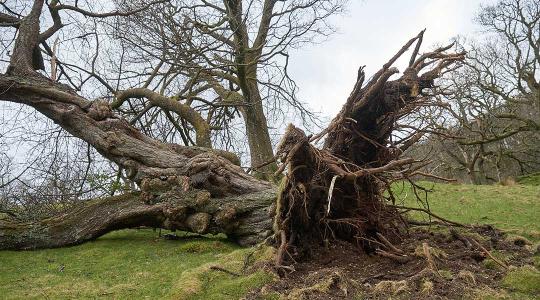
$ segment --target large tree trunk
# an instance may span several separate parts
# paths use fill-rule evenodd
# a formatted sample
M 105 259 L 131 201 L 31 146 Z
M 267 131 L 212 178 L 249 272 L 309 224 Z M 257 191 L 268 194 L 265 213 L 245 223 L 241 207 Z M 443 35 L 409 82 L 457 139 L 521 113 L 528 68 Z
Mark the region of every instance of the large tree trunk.
M 142 193 L 134 193 L 84 202 L 64 214 L 40 221 L 23 223 L 4 220 L 0 220 L 0 249 L 28 249 L 60 247 L 77 244 L 94 239 L 113 230 L 143 226 L 193 232 L 201 234 L 210 234 L 224 233 L 241 245 L 252 245 L 261 241 L 271 235 L 272 219 L 273 212 L 271 208 L 275 200 L 275 191 L 271 189 L 244 195 L 220 198 L 211 198 L 208 192 L 198 190 L 184 191 L 176 187 L 156 196 L 152 203 L 144 203 Z
M 101 207 L 90 202 L 64 216 L 36 223 L 20 224 L 4 221 L 0 226 L 0 248 L 35 248 L 76 244 L 116 229 L 150 224 L 157 227 L 187 230 L 203 233 L 223 232 L 238 240 L 242 244 L 251 244 L 261 241 L 271 234 L 271 206 L 276 195 L 272 186 L 247 174 L 228 157 L 227 153 L 208 149 L 167 144 L 148 138 L 132 127 L 124 120 L 113 115 L 106 103 L 89 101 L 37 74 L 31 77 L 15 75 L 0 75 L 0 89 L 7 92 L 1 95 L 2 99 L 32 106 L 75 136 L 87 141 L 104 156 L 127 170 L 129 175 L 141 188 L 141 195 L 124 198 L 122 202 L 104 200 Z M 209 225 L 199 231 L 181 222 L 189 221 L 192 214 L 208 218 Z M 208 194 L 203 202 L 194 205 L 191 198 L 182 194 L 195 191 Z M 184 211 L 186 221 L 179 217 L 173 225 L 167 222 L 167 213 L 172 210 Z M 219 220 L 223 214 L 227 215 L 228 221 Z M 119 211 L 112 213 L 117 207 Z
M 69 87 L 53 81 L 33 70 L 31 61 L 33 50 L 44 36 L 39 34 L 39 19 L 44 1 L 36 0 L 29 15 L 21 22 L 11 61 L 6 74 L 0 75 L 0 100 L 24 104 L 34 108 L 74 136 L 86 141 L 105 157 L 127 171 L 128 177 L 140 186 L 141 193 L 87 202 L 65 215 L 33 223 L 19 223 L 15 220 L 3 220 L 0 226 L 0 248 L 25 248 L 54 247 L 79 243 L 116 229 L 144 225 L 206 233 L 226 233 L 243 244 L 250 244 L 261 241 L 271 234 L 272 205 L 275 193 L 271 184 L 248 175 L 238 166 L 234 164 L 236 157 L 227 152 L 195 147 L 188 147 L 160 142 L 144 135 L 112 112 L 108 103 L 100 100 L 90 101 L 78 95 Z
M 272 179 L 273 174 L 277 169 L 276 163 L 272 162 L 274 156 L 273 149 L 268 129 L 266 117 L 263 110 L 262 101 L 256 81 L 248 83 L 249 97 L 250 106 L 246 107 L 244 115 L 245 117 L 246 131 L 250 150 L 251 166 L 253 167 L 254 175 L 260 178 L 267 179 Z

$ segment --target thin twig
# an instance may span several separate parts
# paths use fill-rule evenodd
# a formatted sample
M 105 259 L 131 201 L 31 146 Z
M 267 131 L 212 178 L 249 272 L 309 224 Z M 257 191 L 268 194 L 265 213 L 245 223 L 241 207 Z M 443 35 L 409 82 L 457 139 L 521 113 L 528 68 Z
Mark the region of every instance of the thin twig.
M 453 221 L 446 219 L 437 215 L 426 209 L 420 208 L 409 207 L 396 205 L 390 205 L 388 206 L 394 207 L 400 209 L 412 210 L 419 211 L 423 212 L 427 214 L 446 223 L 452 224 L 459 227 L 469 228 L 473 228 L 469 225 L 466 225 Z
M 240 277 L 241 275 L 237 273 L 231 271 L 218 266 L 210 266 L 210 269 L 213 270 L 223 272 L 230 275 L 237 277 Z
M 393 251 L 399 254 L 404 254 L 403 250 L 400 249 L 396 247 L 387 239 L 381 234 L 380 233 L 376 233 L 377 236 L 386 246 L 388 248 L 392 251 Z
M 477 241 L 474 238 L 470 237 L 469 236 L 469 240 L 477 247 L 481 250 L 494 261 L 505 269 L 509 269 L 507 265 L 496 258 L 484 247 Z
M 412 260 L 412 258 L 408 256 L 402 256 L 387 252 L 383 250 L 379 249 L 377 249 L 376 252 L 376 254 L 393 260 L 399 262 L 399 263 L 404 264 Z

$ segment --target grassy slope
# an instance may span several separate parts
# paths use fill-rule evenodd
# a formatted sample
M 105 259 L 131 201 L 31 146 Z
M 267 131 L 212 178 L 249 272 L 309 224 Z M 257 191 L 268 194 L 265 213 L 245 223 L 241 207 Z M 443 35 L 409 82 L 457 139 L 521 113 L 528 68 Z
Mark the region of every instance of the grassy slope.
M 534 243 L 536 248 L 540 246 L 540 174 L 518 179 L 521 184 L 508 186 L 498 185 L 483 186 L 448 184 L 436 184 L 429 182 L 419 182 L 420 186 L 428 189 L 427 198 L 431 211 L 442 217 L 465 224 L 491 224 L 504 231 L 526 237 Z M 540 255 L 536 254 L 534 258 L 534 266 L 525 266 L 510 270 L 501 280 L 501 290 L 484 291 L 478 290 L 478 294 L 464 295 L 464 298 L 481 299 L 540 299 Z M 393 191 L 405 206 L 425 208 L 425 199 L 421 202 L 417 201 L 413 190 L 409 184 L 395 185 Z M 428 221 L 428 217 L 424 213 L 413 212 L 412 216 L 416 219 Z M 483 261 L 487 267 L 490 260 Z M 420 197 L 424 197 L 425 193 L 419 193 Z
M 491 224 L 501 229 L 523 235 L 536 240 L 540 238 L 540 185 L 514 185 L 510 186 L 494 185 L 477 186 L 473 185 L 435 184 L 423 181 L 420 185 L 431 190 L 428 194 L 428 201 L 431 211 L 441 216 L 458 222 L 472 224 Z M 414 193 L 409 185 L 396 185 L 393 190 L 407 206 L 423 207 L 422 203 L 416 201 Z M 419 213 L 414 213 L 415 218 L 427 220 L 427 215 Z M 423 197 L 424 193 L 418 193 Z
M 106 235 L 96 241 L 69 248 L 20 252 L 6 251 L 0 252 L 0 299 L 93 298 L 138 299 L 142 298 L 211 299 L 237 299 L 248 290 L 271 280 L 272 276 L 261 271 L 248 276 L 234 277 L 225 273 L 210 270 L 210 265 L 218 265 L 234 272 L 241 272 L 245 257 L 253 249 L 241 249 L 222 238 L 204 239 L 193 238 L 174 241 L 159 239 L 153 230 L 126 230 Z M 464 223 L 488 223 L 540 240 L 540 186 L 496 186 L 451 185 L 424 183 L 425 187 L 434 188 L 429 195 L 431 209 L 442 216 Z M 396 186 L 395 190 L 407 205 L 416 205 L 409 186 L 401 187 Z M 259 253 L 254 256 L 268 256 L 268 253 Z
M 109 234 L 95 241 L 79 246 L 57 249 L 18 252 L 8 251 L 0 252 L 0 299 L 85 298 L 94 298 L 98 297 L 117 298 L 185 298 L 189 294 L 200 294 L 192 299 L 203 298 L 211 294 L 213 299 L 234 299 L 244 294 L 250 289 L 271 279 L 271 275 L 260 272 L 247 276 L 236 278 L 224 273 L 208 270 L 211 265 L 225 266 L 235 272 L 241 271 L 244 258 L 252 249 L 241 249 L 223 238 L 203 239 L 192 238 L 181 241 L 173 241 L 157 239 L 157 234 L 150 230 L 125 230 Z

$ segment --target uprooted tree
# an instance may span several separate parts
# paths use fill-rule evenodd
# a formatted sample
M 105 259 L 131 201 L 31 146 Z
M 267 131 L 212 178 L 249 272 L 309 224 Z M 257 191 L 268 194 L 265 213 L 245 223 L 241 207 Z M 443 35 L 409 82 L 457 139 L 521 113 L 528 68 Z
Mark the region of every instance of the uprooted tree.
M 284 173 L 280 188 L 246 174 L 235 162 L 230 154 L 222 151 L 164 143 L 147 137 L 111 111 L 110 105 L 103 101 L 91 101 L 80 96 L 73 90 L 35 71 L 33 63 L 34 51 L 40 42 L 50 36 L 49 30 L 40 33 L 39 18 L 45 1 L 36 0 L 29 15 L 17 21 L 19 31 L 7 71 L 0 76 L 0 99 L 32 107 L 73 135 L 87 142 L 105 157 L 123 168 L 140 189 L 123 195 L 86 201 L 64 214 L 34 222 L 21 222 L 14 217 L 0 220 L 0 249 L 28 249 L 72 245 L 96 238 L 113 230 L 141 226 L 183 230 L 199 233 L 224 233 L 242 245 L 249 245 L 261 242 L 272 236 L 279 248 L 277 262 L 280 266 L 289 255 L 302 254 L 313 244 L 340 239 L 356 243 L 368 251 L 375 251 L 378 245 L 401 235 L 406 224 L 388 188 L 392 181 L 406 179 L 414 175 L 426 175 L 418 171 L 422 164 L 410 158 L 401 158 L 403 151 L 421 138 L 421 134 L 399 123 L 420 106 L 431 105 L 437 90 L 433 81 L 450 67 L 464 58 L 464 53 L 446 53 L 451 45 L 420 55 L 423 32 L 409 41 L 365 84 L 363 66 L 359 71 L 356 83 L 342 110 L 324 131 L 315 136 L 307 136 L 299 129 L 290 124 L 274 156 L 282 163 L 278 173 Z M 389 80 L 399 71 L 392 65 L 414 45 L 408 66 L 399 79 Z M 322 149 L 313 145 L 325 137 Z

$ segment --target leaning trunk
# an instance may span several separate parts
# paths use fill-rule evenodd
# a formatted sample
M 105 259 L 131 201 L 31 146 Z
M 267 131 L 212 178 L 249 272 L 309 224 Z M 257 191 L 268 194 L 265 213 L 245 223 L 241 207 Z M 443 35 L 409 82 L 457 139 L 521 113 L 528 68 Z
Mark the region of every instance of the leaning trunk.
M 271 207 L 275 199 L 275 192 L 271 189 L 256 193 L 216 199 L 211 197 L 208 192 L 195 190 L 187 191 L 174 188 L 156 196 L 151 203 L 144 203 L 144 193 L 133 193 L 84 202 L 64 214 L 36 222 L 17 222 L 0 220 L 0 249 L 24 249 L 51 248 L 78 244 L 98 237 L 115 230 L 144 226 L 174 230 L 180 230 L 203 234 L 225 233 L 230 238 L 242 245 L 253 245 L 263 240 L 271 234 Z

